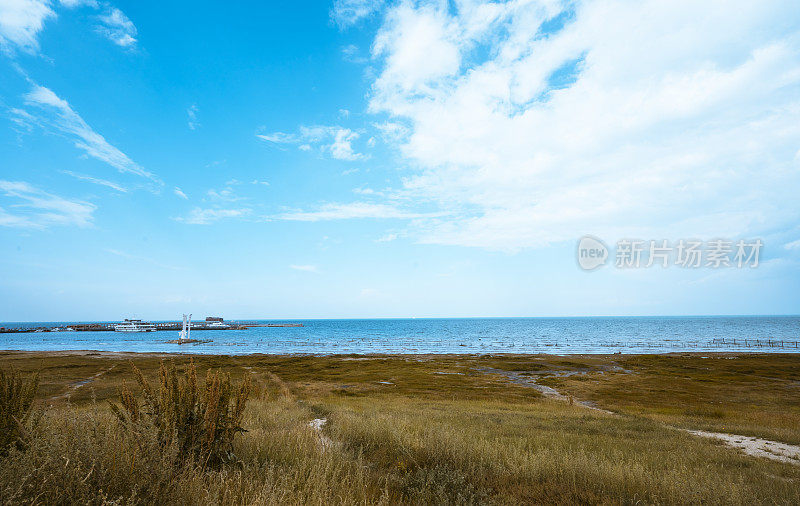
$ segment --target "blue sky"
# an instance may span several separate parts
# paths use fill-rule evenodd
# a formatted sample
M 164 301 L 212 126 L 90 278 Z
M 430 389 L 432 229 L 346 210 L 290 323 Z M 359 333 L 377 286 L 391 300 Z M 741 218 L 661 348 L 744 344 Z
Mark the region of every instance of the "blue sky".
M 800 307 L 800 13 L 793 2 L 517 1 L 393 2 L 350 0 L 319 2 L 253 2 L 227 6 L 198 2 L 111 2 L 88 0 L 0 0 L 0 321 L 144 318 L 176 318 L 183 312 L 253 318 L 741 314 L 798 314 Z M 576 265 L 576 242 L 588 233 L 613 246 L 619 239 L 763 239 L 759 267 L 740 269 L 615 269 L 614 265 L 586 273 Z

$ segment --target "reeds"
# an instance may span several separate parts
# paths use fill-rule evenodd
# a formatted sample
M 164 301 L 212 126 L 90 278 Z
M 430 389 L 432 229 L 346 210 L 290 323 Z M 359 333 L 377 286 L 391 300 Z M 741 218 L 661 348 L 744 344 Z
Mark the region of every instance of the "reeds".
M 208 371 L 203 388 L 198 385 L 196 366 L 192 360 L 182 376 L 174 364 L 167 366 L 162 362 L 159 371 L 159 385 L 154 389 L 139 369 L 131 363 L 137 382 L 142 390 L 143 402 L 142 406 L 128 385 L 123 385 L 119 396 L 120 406 L 111 403 L 112 410 L 125 427 L 135 431 L 142 424 L 150 424 L 154 426 L 163 445 L 177 444 L 181 460 L 193 459 L 204 467 L 217 468 L 223 464 L 236 460 L 233 450 L 233 442 L 236 434 L 244 431 L 241 425 L 242 416 L 248 399 L 251 387 L 250 377 L 246 376 L 237 386 L 232 383 L 229 374 Z
M 27 436 L 26 425 L 29 419 L 33 402 L 38 388 L 39 378 L 37 372 L 25 379 L 16 371 L 7 372 L 0 369 L 0 456 L 4 455 L 12 445 L 23 446 Z

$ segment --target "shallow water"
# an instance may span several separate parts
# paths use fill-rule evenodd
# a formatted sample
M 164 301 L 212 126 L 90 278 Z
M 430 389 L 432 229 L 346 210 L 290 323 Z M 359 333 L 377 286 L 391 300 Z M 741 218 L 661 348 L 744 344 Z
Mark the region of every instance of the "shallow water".
M 543 353 L 566 354 L 589 353 L 663 353 L 681 351 L 731 351 L 800 352 L 794 345 L 800 338 L 800 316 L 780 316 L 776 317 L 600 317 L 564 318 L 399 319 L 317 320 L 293 320 L 304 327 L 259 327 L 242 330 L 221 330 L 193 331 L 192 338 L 213 340 L 204 344 L 176 345 L 165 342 L 177 338 L 177 332 L 167 331 L 134 334 L 110 332 L 44 332 L 0 335 L 0 350 L 78 350 L 199 353 L 206 354 L 293 353 L 312 354 L 373 353 Z M 36 322 L 32 323 L 0 323 L 4 327 L 65 326 L 75 322 Z M 784 348 L 754 347 L 754 339 L 783 341 Z M 736 338 L 738 345 L 719 345 L 712 341 L 723 338 L 729 341 Z M 277 320 L 264 320 L 259 323 L 285 323 Z M 743 346 L 743 339 L 749 339 L 750 348 Z

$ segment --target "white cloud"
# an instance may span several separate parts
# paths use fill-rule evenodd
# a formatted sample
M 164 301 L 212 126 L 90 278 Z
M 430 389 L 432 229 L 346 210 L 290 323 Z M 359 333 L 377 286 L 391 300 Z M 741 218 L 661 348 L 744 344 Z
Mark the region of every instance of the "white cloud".
M 376 37 L 372 47 L 373 57 L 384 57 L 383 72 L 375 84 L 375 88 L 386 94 L 407 94 L 428 93 L 435 94 L 438 83 L 437 79 L 455 75 L 461 65 L 461 53 L 463 49 L 456 21 L 452 19 L 444 12 L 431 5 L 426 5 L 416 8 L 409 4 L 405 3 L 390 10 L 385 24 Z
M 318 146 L 323 153 L 329 154 L 332 158 L 347 161 L 354 161 L 368 159 L 367 155 L 355 151 L 351 144 L 360 137 L 359 133 L 343 127 L 314 125 L 315 126 L 301 126 L 297 134 L 292 134 L 281 132 L 275 132 L 267 134 L 256 134 L 256 138 L 275 144 L 297 144 L 299 149 L 305 151 L 311 150 L 313 145 Z
M 11 52 L 16 48 L 31 53 L 37 51 L 39 46 L 37 37 L 48 18 L 55 17 L 55 13 L 50 7 L 49 0 L 0 0 L 0 49 L 6 52 Z
M 233 202 L 245 199 L 243 197 L 239 196 L 229 185 L 219 190 L 214 189 L 210 189 L 207 191 L 207 195 L 212 201 Z M 226 184 L 230 185 L 230 182 Z
M 397 239 L 398 239 L 399 235 L 398 233 L 388 233 L 375 240 L 375 242 L 391 242 Z
M 251 198 L 245 195 L 248 187 L 257 186 L 269 186 L 269 182 L 257 179 L 246 182 L 233 178 L 225 182 L 221 188 L 212 188 L 207 190 L 205 196 L 204 201 L 210 202 L 220 206 L 235 202 L 251 200 Z M 181 198 L 186 198 L 182 191 L 180 193 Z M 176 194 L 181 190 L 176 189 Z
M 188 118 L 188 127 L 192 130 L 196 129 L 201 125 L 197 121 L 197 116 L 198 108 L 196 104 L 193 104 L 186 110 Z
M 385 142 L 396 143 L 406 140 L 404 139 L 410 134 L 410 129 L 401 124 L 396 122 L 386 122 L 376 123 L 372 124 L 380 133 Z
M 341 27 L 348 27 L 353 25 L 362 19 L 367 17 L 379 10 L 384 3 L 384 0 L 334 0 L 333 7 L 331 11 L 331 18 Z
M 76 147 L 84 151 L 87 155 L 109 164 L 120 172 L 129 173 L 148 178 L 156 182 L 160 182 L 155 176 L 131 160 L 128 156 L 106 141 L 104 137 L 93 130 L 70 106 L 67 101 L 60 98 L 49 89 L 35 84 L 32 89 L 25 97 L 25 103 L 36 108 L 28 111 L 28 117 L 17 115 L 18 121 L 25 121 L 35 117 L 36 121 L 40 124 L 49 126 L 58 133 L 73 141 Z
M 347 129 L 340 129 L 342 128 L 336 130 L 333 143 L 328 146 L 332 157 L 336 159 L 351 161 L 359 160 L 364 158 L 366 156 L 355 152 L 352 147 L 352 142 L 360 136 L 358 134 Z
M 96 0 L 59 0 L 59 3 L 63 6 L 67 8 L 75 8 L 85 6 L 96 8 L 100 7 Z
M 53 8 L 56 0 L 0 0 L 0 49 L 7 53 L 13 53 L 15 49 L 21 50 L 28 53 L 36 53 L 39 49 L 38 37 L 48 19 L 57 17 Z M 137 30 L 134 25 L 121 10 L 106 3 L 101 3 L 96 0 L 59 0 L 58 5 L 68 9 L 72 9 L 80 7 L 89 7 L 96 10 L 102 8 L 106 11 L 97 18 L 100 24 L 95 27 L 96 31 L 118 45 L 129 48 L 135 46 Z
M 196 207 L 190 211 L 189 215 L 185 217 L 179 217 L 173 218 L 177 221 L 188 224 L 204 225 L 213 223 L 223 219 L 234 218 L 240 218 L 249 215 L 251 211 L 245 208 L 235 209 L 228 209 L 202 208 Z
M 300 271 L 318 273 L 318 269 L 316 265 L 297 265 L 293 264 L 289 266 L 291 269 Z
M 359 47 L 353 44 L 350 44 L 341 48 L 342 55 L 344 60 L 353 63 L 361 64 L 365 63 L 369 61 L 369 59 L 361 55 L 360 52 Z
M 428 218 L 439 216 L 439 213 L 424 213 L 407 211 L 390 204 L 358 202 L 350 203 L 333 203 L 324 205 L 312 211 L 295 210 L 272 217 L 276 219 L 295 221 L 306 221 L 310 222 L 334 220 L 371 218 L 378 219 L 405 219 Z
M 95 184 L 113 189 L 120 192 L 126 193 L 128 190 L 124 187 L 117 183 L 103 179 L 90 176 L 73 172 L 72 171 L 64 170 L 63 173 L 71 176 L 77 179 L 89 182 Z
M 220 189 L 210 189 L 205 193 L 208 199 L 214 202 L 234 202 L 248 199 L 243 196 L 233 188 L 236 186 L 240 186 L 244 183 L 234 178 L 224 182 L 224 186 Z M 252 183 L 257 183 L 257 180 Z
M 296 135 L 279 132 L 275 132 L 270 134 L 256 134 L 256 137 L 268 142 L 277 143 L 295 143 L 298 139 Z
M 73 225 L 81 227 L 86 227 L 92 225 L 93 219 L 93 213 L 96 209 L 95 205 L 83 201 L 66 199 L 46 192 L 33 186 L 26 182 L 0 180 L 0 190 L 3 196 L 11 199 L 10 208 L 14 213 L 0 207 L 0 226 L 28 228 L 45 228 L 51 225 Z
M 137 30 L 135 26 L 125 14 L 117 8 L 109 6 L 106 12 L 98 17 L 102 24 L 97 27 L 97 31 L 114 43 L 120 46 L 128 48 L 133 47 L 136 43 Z
M 614 238 L 625 236 L 666 237 L 751 235 L 800 220 L 800 169 L 795 156 L 800 130 L 800 12 L 793 1 L 753 2 L 565 2 L 458 2 L 451 4 L 405 2 L 390 8 L 372 46 L 379 68 L 369 99 L 369 111 L 389 117 L 383 137 L 399 151 L 415 174 L 404 179 L 402 193 L 411 200 L 437 203 L 448 215 L 417 222 L 416 235 L 421 242 L 452 244 L 511 250 L 570 240 L 587 233 Z
M 185 200 L 188 200 L 188 196 L 178 187 L 175 187 L 173 191 L 174 194 L 179 197 Z

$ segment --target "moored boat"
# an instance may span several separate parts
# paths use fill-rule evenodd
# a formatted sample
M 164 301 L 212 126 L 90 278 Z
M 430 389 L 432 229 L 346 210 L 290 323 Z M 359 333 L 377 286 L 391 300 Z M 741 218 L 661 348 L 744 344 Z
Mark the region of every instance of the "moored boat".
M 157 331 L 156 326 L 152 323 L 148 322 L 144 322 L 138 319 L 125 319 L 123 323 L 118 324 L 114 325 L 114 330 L 118 332 L 146 332 Z

